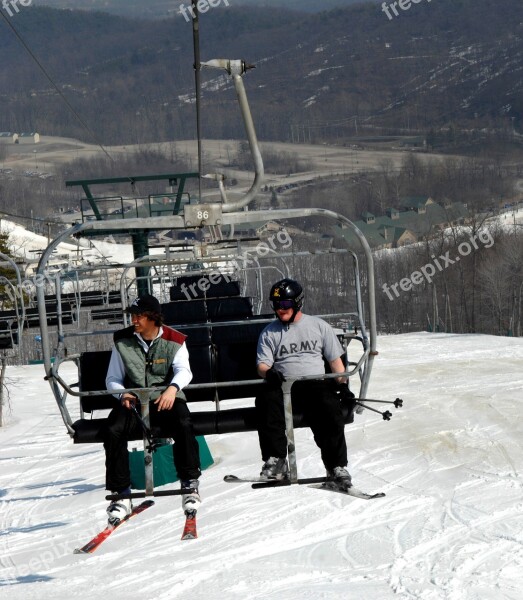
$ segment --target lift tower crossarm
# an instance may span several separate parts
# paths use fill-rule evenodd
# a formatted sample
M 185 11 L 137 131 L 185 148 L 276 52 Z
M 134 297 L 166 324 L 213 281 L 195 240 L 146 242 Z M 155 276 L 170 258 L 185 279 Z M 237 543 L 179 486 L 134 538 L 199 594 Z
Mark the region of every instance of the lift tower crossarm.
M 184 191 L 186 180 L 192 178 L 199 178 L 199 173 L 195 172 L 188 172 L 184 173 L 166 174 L 131 176 L 77 180 L 70 180 L 65 182 L 66 187 L 82 187 L 97 220 L 102 220 L 102 216 L 99 211 L 96 200 L 91 191 L 90 186 L 123 183 L 129 183 L 133 185 L 138 182 L 167 180 L 171 186 L 178 185 L 175 209 L 176 214 L 179 210 L 182 196 Z

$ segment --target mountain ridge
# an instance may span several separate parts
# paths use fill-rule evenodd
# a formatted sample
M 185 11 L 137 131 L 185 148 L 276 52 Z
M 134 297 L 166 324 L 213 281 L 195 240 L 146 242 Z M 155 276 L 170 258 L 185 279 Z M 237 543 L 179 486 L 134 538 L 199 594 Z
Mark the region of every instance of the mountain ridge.
M 101 11 L 120 16 L 136 17 L 143 17 L 155 19 L 170 17 L 180 13 L 180 7 L 190 5 L 190 0 L 175 2 L 171 0 L 150 0 L 146 3 L 141 0 L 32 0 L 32 5 L 40 7 L 45 6 L 54 8 L 93 11 Z M 232 9 L 247 6 L 253 6 L 265 8 L 285 8 L 296 11 L 317 13 L 336 8 L 364 2 L 365 0 L 321 0 L 321 2 L 314 0 L 261 0 L 229 0 L 229 5 L 217 5 L 216 8 L 220 9 L 228 8 Z M 377 0 L 366 0 L 368 2 L 374 2 Z
M 417 4 L 391 23 L 378 5 L 364 4 L 309 16 L 279 9 L 245 8 L 232 11 L 210 11 L 201 18 L 202 60 L 224 56 L 253 62 L 258 68 L 244 78 L 261 139 L 320 141 L 344 140 L 354 134 L 429 134 L 431 129 L 452 139 L 455 131 L 519 131 L 523 110 L 519 72 L 523 63 L 523 8 L 518 0 L 506 0 L 504 12 L 491 0 L 442 0 L 436 4 Z M 125 143 L 193 137 L 194 105 L 191 26 L 182 19 L 142 21 L 96 13 L 29 8 L 17 16 L 17 27 L 90 125 L 106 143 Z M 0 116 L 0 131 L 39 129 L 48 134 L 85 138 L 85 132 L 58 104 L 58 98 L 22 50 L 14 36 L 4 34 L 5 25 L 0 21 L 0 50 L 5 59 L 0 66 L 1 99 L 7 109 Z M 217 71 L 202 72 L 205 136 L 217 138 L 243 137 L 243 128 L 238 119 L 229 123 L 229 112 L 237 110 L 231 82 Z M 78 44 L 77 40 L 96 40 L 95 44 Z

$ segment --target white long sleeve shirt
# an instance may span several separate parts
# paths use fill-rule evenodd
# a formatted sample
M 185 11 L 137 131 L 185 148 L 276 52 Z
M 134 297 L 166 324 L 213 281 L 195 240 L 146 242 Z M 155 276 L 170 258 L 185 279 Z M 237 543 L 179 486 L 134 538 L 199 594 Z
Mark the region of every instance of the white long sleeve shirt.
M 189 354 L 185 342 L 184 342 L 176 354 L 172 363 L 173 373 L 173 377 L 170 383 L 176 385 L 180 390 L 189 384 L 192 379 L 192 373 L 189 362 Z M 106 378 L 106 386 L 108 390 L 113 391 L 115 396 L 119 397 L 122 390 L 126 388 L 123 383 L 125 378 L 125 369 L 123 361 L 119 352 L 113 348 Z M 134 334 L 145 352 L 148 353 L 149 349 L 149 345 L 144 341 L 140 334 L 135 332 Z M 155 340 L 162 336 L 163 329 L 161 326 Z

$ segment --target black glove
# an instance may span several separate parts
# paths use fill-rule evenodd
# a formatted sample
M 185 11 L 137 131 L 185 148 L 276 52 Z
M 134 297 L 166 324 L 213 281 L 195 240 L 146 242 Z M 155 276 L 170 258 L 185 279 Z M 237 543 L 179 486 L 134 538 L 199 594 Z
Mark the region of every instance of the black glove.
M 282 373 L 278 371 L 272 366 L 266 373 L 265 378 L 268 385 L 275 388 L 281 388 L 282 383 L 285 379 Z
M 341 383 L 337 384 L 337 389 L 341 401 L 346 401 L 353 400 L 355 397 L 354 393 L 349 389 L 346 383 Z

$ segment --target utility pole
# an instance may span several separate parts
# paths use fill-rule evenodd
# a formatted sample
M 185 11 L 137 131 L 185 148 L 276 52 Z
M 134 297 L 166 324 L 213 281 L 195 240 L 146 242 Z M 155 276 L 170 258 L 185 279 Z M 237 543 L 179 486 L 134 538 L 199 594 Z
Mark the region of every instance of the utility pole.
M 437 285 L 433 284 L 433 324 L 434 322 L 433 328 L 433 332 L 436 332 L 439 327 L 439 317 L 438 308 L 437 297 L 436 286 Z
M 4 387 L 5 373 L 7 365 L 7 357 L 4 351 L 1 356 L 0 361 L 0 429 L 3 425 L 3 417 L 4 395 Z

